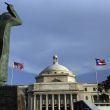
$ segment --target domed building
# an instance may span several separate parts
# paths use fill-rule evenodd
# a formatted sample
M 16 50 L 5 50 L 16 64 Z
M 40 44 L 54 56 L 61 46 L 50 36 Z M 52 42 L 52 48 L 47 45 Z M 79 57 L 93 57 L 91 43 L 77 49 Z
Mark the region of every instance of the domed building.
M 30 97 L 32 97 L 34 93 L 34 105 L 35 110 L 71 110 L 69 109 L 73 110 L 73 102 L 74 102 L 80 99 L 81 101 L 83 98 L 83 88 L 79 90 L 77 86 L 76 78 L 77 76 L 73 74 L 70 70 L 65 67 L 65 66 L 58 64 L 58 59 L 57 55 L 54 55 L 53 58 L 53 64 L 45 68 L 39 75 L 35 77 L 36 81 L 37 82 L 33 84 L 35 85 L 29 85 L 29 88 L 32 88 L 28 90 L 28 92 L 31 91 L 33 92 L 33 94 L 31 93 L 29 93 Z M 29 104 L 28 106 L 29 110 L 31 106 Z M 66 108 L 68 109 L 65 109 Z
M 24 92 L 25 93 L 26 101 L 26 106 L 27 110 L 74 110 L 73 103 L 74 102 L 81 100 L 89 100 L 95 104 L 97 105 L 97 92 L 96 87 L 97 89 L 97 84 L 85 84 L 76 82 L 77 75 L 75 75 L 68 69 L 66 67 L 59 64 L 58 63 L 58 59 L 57 55 L 54 55 L 53 58 L 53 64 L 45 68 L 45 69 L 38 74 L 40 75 L 35 77 L 36 81 L 36 83 L 23 86 L 19 86 Z M 105 93 L 110 97 L 110 92 L 109 93 Z M 101 93 L 98 94 L 101 95 Z

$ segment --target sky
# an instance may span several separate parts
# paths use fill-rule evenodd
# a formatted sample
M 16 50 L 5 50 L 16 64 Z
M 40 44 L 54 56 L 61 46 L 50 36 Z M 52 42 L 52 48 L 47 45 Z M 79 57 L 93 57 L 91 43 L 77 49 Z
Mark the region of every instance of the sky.
M 18 26 L 14 26 L 11 28 L 10 39 L 10 51 L 9 55 L 8 78 L 6 84 L 11 85 L 12 69 L 13 61 L 20 63 L 24 63 L 24 69 L 20 70 L 15 68 L 13 71 L 13 76 L 12 85 L 24 85 L 36 83 L 35 76 L 38 76 L 40 72 L 48 66 L 53 64 L 53 56 L 56 55 L 58 56 L 58 63 L 64 66 L 74 73 L 77 77 L 76 81 L 84 83 L 96 83 L 96 79 L 94 62 L 94 58 L 98 58 L 102 60 L 105 59 L 107 64 L 104 66 L 97 66 L 96 68 L 97 72 L 98 82 L 102 82 L 102 81 L 106 80 L 107 76 L 110 75 L 110 0 L 15 0 L 17 1 L 11 0 L 0 0 L 0 15 L 5 12 L 7 12 L 7 5 L 3 3 L 6 2 L 13 5 L 15 10 L 19 16 L 23 23 L 22 25 Z

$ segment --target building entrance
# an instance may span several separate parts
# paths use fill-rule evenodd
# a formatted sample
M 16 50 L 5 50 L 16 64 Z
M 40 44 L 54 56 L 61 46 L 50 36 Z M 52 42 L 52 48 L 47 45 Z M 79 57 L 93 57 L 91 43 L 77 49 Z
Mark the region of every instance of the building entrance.
M 70 107 L 67 107 L 67 110 L 70 110 Z
M 58 107 L 55 107 L 54 110 L 58 110 Z
M 61 107 L 61 110 L 64 110 L 64 107 Z
M 52 110 L 52 107 L 48 107 L 48 110 Z
M 42 110 L 46 110 L 46 107 L 42 107 Z

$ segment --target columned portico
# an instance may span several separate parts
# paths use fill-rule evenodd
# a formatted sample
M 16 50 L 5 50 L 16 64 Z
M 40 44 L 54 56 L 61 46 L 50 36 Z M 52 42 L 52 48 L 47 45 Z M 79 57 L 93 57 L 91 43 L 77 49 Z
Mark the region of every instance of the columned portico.
M 47 94 L 45 92 L 44 94 L 35 94 L 34 95 L 34 110 L 69 110 L 67 109 L 72 110 L 74 110 L 73 103 L 75 96 L 76 93 L 64 94 L 64 95 L 61 93 L 53 94 L 49 94 L 51 93 Z M 55 95 L 57 96 L 58 94 L 58 98 L 57 99 L 59 100 L 56 100 Z M 46 98 L 44 100 L 44 97 L 42 96 L 45 96 L 43 95 L 45 94 Z M 53 96 L 50 98 L 49 95 Z M 57 106 L 55 105 L 58 105 L 58 109 Z M 70 98 L 68 98 L 69 95 Z M 74 98 L 73 96 L 74 94 Z M 45 101 L 45 105 L 44 103 Z M 57 101 L 57 104 L 56 103 Z

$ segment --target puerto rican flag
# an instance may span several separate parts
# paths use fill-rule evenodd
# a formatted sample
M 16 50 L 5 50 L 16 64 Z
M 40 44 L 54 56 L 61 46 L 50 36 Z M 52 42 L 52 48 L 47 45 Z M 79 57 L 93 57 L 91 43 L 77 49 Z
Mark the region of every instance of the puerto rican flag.
M 14 69 L 24 69 L 24 65 L 25 64 L 21 63 L 14 62 Z
M 101 66 L 106 65 L 106 61 L 105 60 L 101 60 L 96 58 L 95 61 L 96 59 L 96 64 L 97 66 Z

